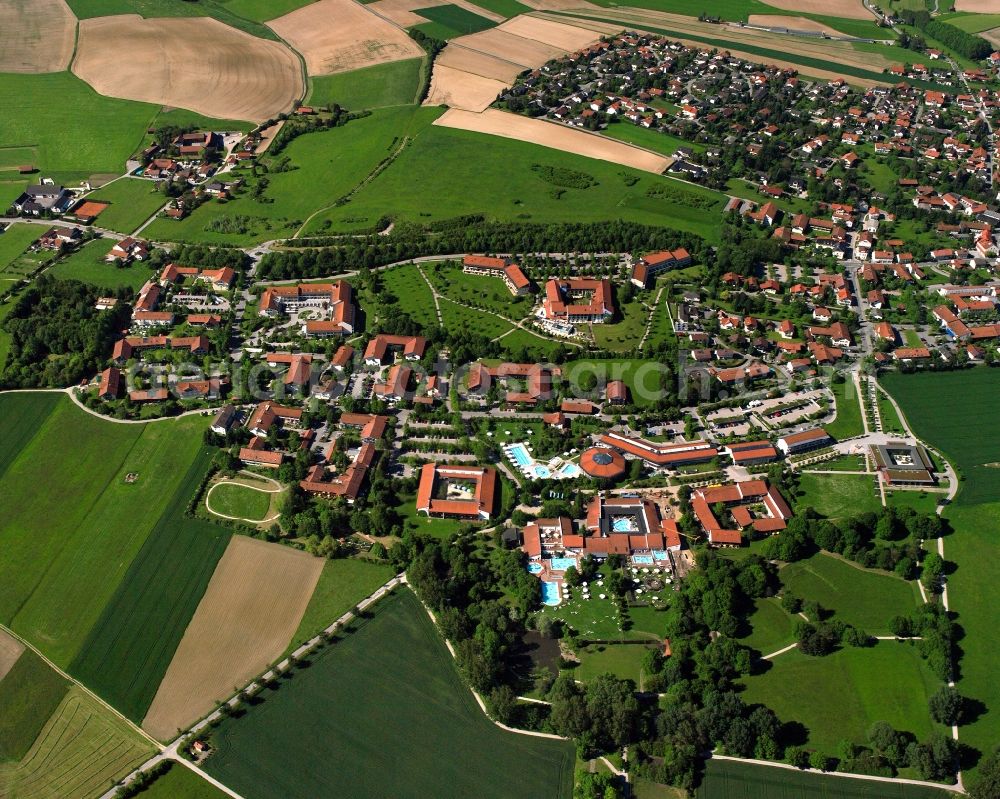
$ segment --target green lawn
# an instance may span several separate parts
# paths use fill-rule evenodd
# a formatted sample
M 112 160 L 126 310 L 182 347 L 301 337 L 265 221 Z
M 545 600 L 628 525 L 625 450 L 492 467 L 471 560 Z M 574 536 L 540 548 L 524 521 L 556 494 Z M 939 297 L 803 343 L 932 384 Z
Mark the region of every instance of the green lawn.
M 485 17 L 453 4 L 447 4 L 439 6 L 415 9 L 414 13 L 430 21 L 413 27 L 418 30 L 433 38 L 445 40 L 481 31 L 496 26 L 495 22 Z
M 696 152 L 703 152 L 706 148 L 705 144 L 694 143 L 662 131 L 647 128 L 627 122 L 609 125 L 602 133 L 611 138 L 629 143 L 671 157 L 678 147 L 687 147 Z
M 959 471 L 962 480 L 956 504 L 967 505 L 995 501 L 1000 494 L 1000 436 L 984 435 L 980 425 L 983 420 L 991 418 L 1000 386 L 1000 370 L 977 368 L 963 371 L 906 375 L 897 372 L 880 377 L 880 383 L 899 403 L 910 426 L 917 435 L 940 449 Z M 961 402 L 955 403 L 955 397 L 961 397 Z
M 442 263 L 430 265 L 424 264 L 421 268 L 440 294 L 455 301 L 484 307 L 489 310 L 507 317 L 519 319 L 528 315 L 531 309 L 532 300 L 528 298 L 514 298 L 501 278 L 463 273 L 460 263 Z
M 210 510 L 222 515 L 258 522 L 267 518 L 271 502 L 271 493 L 251 487 L 237 484 L 221 484 L 212 488 L 210 498 L 205 501 Z
M 474 334 L 492 338 L 500 336 L 513 329 L 514 325 L 499 316 L 462 305 L 442 297 L 439 301 L 444 327 L 450 330 L 466 330 Z
M 661 383 L 664 373 L 661 365 L 653 361 L 638 359 L 591 360 L 581 359 L 567 362 L 563 367 L 563 377 L 570 387 L 567 393 L 584 398 L 587 394 L 582 387 L 586 373 L 596 374 L 600 385 L 612 380 L 623 380 L 629 389 L 629 402 L 640 407 L 650 405 L 664 395 Z M 595 401 L 603 402 L 603 398 L 594 395 Z M 672 384 L 668 390 L 674 390 Z
M 37 225 L 27 223 L 11 224 L 7 229 L 0 233 L 0 292 L 8 287 L 7 278 L 18 278 L 20 275 L 9 275 L 4 272 L 25 250 L 45 232 L 45 228 Z
M 208 772 L 249 799 L 268 796 L 310 799 L 335 793 L 339 797 L 477 797 L 481 799 L 513 799 L 544 796 L 568 799 L 572 791 L 574 755 L 572 743 L 527 737 L 500 730 L 486 718 L 459 677 L 441 638 L 413 593 L 403 590 L 377 605 L 373 616 L 345 639 L 324 650 L 276 692 L 265 692 L 263 704 L 250 708 L 243 718 L 225 721 L 215 732 L 216 753 L 204 764 Z
M 324 107 L 336 104 L 353 111 L 411 104 L 415 102 L 420 81 L 423 57 L 382 64 L 328 76 L 311 77 L 311 90 L 308 101 L 311 105 Z
M 748 617 L 746 633 L 740 636 L 740 642 L 758 651 L 762 656 L 778 650 L 795 641 L 794 629 L 797 619 L 784 610 L 776 598 L 761 598 L 754 602 L 754 612 Z
M 842 455 L 829 460 L 825 460 L 810 466 L 810 468 L 822 471 L 865 471 L 865 458 L 857 455 Z
M 852 779 L 731 761 L 713 759 L 706 763 L 704 779 L 695 794 L 696 799 L 947 799 L 956 795 L 943 790 L 918 786 Z M 650 794 L 649 799 L 667 798 L 670 794 Z
M 883 432 L 891 434 L 904 434 L 904 429 L 897 412 L 892 404 L 883 394 L 878 393 L 878 406 L 881 419 Z
M 875 721 L 887 721 L 897 729 L 911 732 L 922 740 L 932 731 L 933 725 L 927 707 L 927 699 L 938 687 L 938 683 L 921 659 L 914 644 L 883 641 L 870 648 L 845 648 L 824 657 L 809 657 L 796 649 L 776 657 L 767 672 L 744 679 L 743 700 L 750 704 L 761 703 L 773 709 L 782 720 L 797 720 L 808 728 L 808 746 L 834 756 L 840 741 L 846 739 L 859 743 L 864 743 L 869 728 Z
M 511 356 L 513 360 L 520 362 L 532 360 L 545 360 L 550 359 L 555 349 L 562 346 L 561 342 L 538 335 L 523 329 L 516 328 L 502 338 L 499 342 L 507 354 Z
M 280 155 L 289 157 L 292 168 L 287 171 L 269 173 L 263 202 L 254 201 L 247 193 L 227 202 L 209 201 L 183 220 L 157 219 L 145 232 L 150 238 L 236 245 L 240 245 L 292 235 L 313 211 L 332 205 L 362 181 L 379 163 L 393 152 L 407 132 L 431 121 L 432 115 L 426 110 L 404 107 L 381 110 L 340 127 L 299 136 Z M 241 219 L 246 223 L 246 232 L 227 233 L 210 229 L 211 224 Z M 352 202 L 337 210 L 351 210 Z M 371 226 L 381 213 L 365 223 Z
M 864 569 L 826 553 L 819 553 L 811 558 L 786 565 L 780 572 L 780 578 L 785 588 L 801 599 L 817 601 L 826 610 L 833 611 L 838 619 L 861 628 L 873 635 L 889 635 L 888 622 L 893 616 L 910 614 L 922 602 L 916 584 L 888 574 Z
M 455 519 L 429 517 L 416 511 L 414 494 L 399 495 L 400 503 L 394 510 L 400 515 L 405 529 L 411 529 L 419 533 L 442 539 L 446 539 L 455 533 L 463 526 L 463 522 Z
M 650 311 L 642 302 L 639 297 L 626 304 L 619 304 L 620 321 L 595 325 L 592 328 L 595 342 L 600 348 L 614 352 L 627 353 L 632 353 L 636 351 L 643 335 Z
M 813 507 L 818 513 L 831 518 L 836 518 L 868 511 L 877 511 L 881 506 L 880 496 L 876 488 L 876 475 L 802 473 L 799 477 L 799 488 L 793 504 L 798 508 Z
M 378 330 L 378 318 L 393 316 L 398 311 L 405 313 L 423 327 L 436 327 L 438 323 L 432 291 L 416 266 L 406 265 L 383 271 L 380 275 L 384 287 L 397 301 L 384 306 L 374 306 L 369 295 L 359 292 L 359 301 L 367 312 L 366 328 L 371 331 Z M 367 304 L 365 296 L 369 296 Z
M 116 243 L 112 238 L 92 240 L 53 266 L 47 273 L 59 278 L 77 280 L 101 287 L 114 288 L 125 285 L 137 291 L 153 274 L 144 262 L 134 262 L 124 268 L 119 268 L 115 264 L 106 262 L 105 258 Z
M 659 639 L 660 636 L 640 628 L 647 625 L 634 624 L 629 630 L 622 630 L 616 605 L 609 594 L 603 599 L 599 598 L 602 589 L 593 582 L 591 588 L 591 599 L 583 599 L 581 589 L 571 589 L 571 595 L 556 606 L 545 606 L 540 610 L 541 615 L 560 620 L 565 624 L 573 628 L 583 640 L 592 640 L 613 641 Z M 607 574 L 607 566 L 602 564 L 601 571 L 602 575 Z
M 229 796 L 191 770 L 180 763 L 175 763 L 166 773 L 159 777 L 139 795 L 144 799 L 224 799 Z
M 918 513 L 930 514 L 935 513 L 938 499 L 944 497 L 943 493 L 926 492 L 915 490 L 886 491 L 886 501 L 889 506 L 914 508 Z
M 144 222 L 165 205 L 167 198 L 156 188 L 157 184 L 152 181 L 135 178 L 124 178 L 115 181 L 91 193 L 86 199 L 111 203 L 96 219 L 95 226 L 126 234 L 132 233 Z
M 0 619 L 37 646 L 63 668 L 75 657 L 183 478 L 202 445 L 202 434 L 207 421 L 200 417 L 143 425 L 113 424 L 79 410 L 68 398 L 62 398 L 10 465 L 0 481 L 0 495 L 10 498 L 0 519 Z M 15 414 L 25 412 L 22 406 L 10 405 L 11 394 L 0 397 L 0 417 L 9 406 Z M 123 480 L 130 471 L 139 475 L 132 484 Z
M 185 630 L 231 537 L 230 530 L 185 514 L 187 505 L 207 471 L 211 458 L 211 450 L 203 449 L 185 473 L 151 532 L 84 642 L 68 671 L 137 723 L 143 718 Z
M 102 794 L 117 781 L 147 760 L 155 750 L 151 744 L 78 687 L 73 685 L 47 722 L 26 755 L 18 763 L 0 763 L 0 783 L 5 797 L 57 797 L 61 799 L 88 799 Z
M 0 705 L 3 709 L 0 719 L 0 765 L 5 761 L 19 761 L 28 751 L 45 724 L 61 702 L 70 684 L 27 647 L 0 683 Z
M 836 412 L 836 419 L 824 428 L 832 437 L 839 440 L 859 435 L 863 432 L 862 414 L 857 390 L 853 381 L 846 378 L 843 383 L 835 383 L 830 386 L 835 398 Z
M 343 615 L 393 577 L 393 569 L 387 564 L 350 558 L 330 560 L 325 563 L 319 580 L 297 630 L 291 640 L 286 654 L 317 634 Z
M 632 680 L 638 689 L 642 691 L 642 662 L 650 647 L 634 644 L 591 645 L 579 650 L 580 665 L 571 671 L 574 679 L 585 682 L 607 673 L 612 674 L 620 678 Z
M 471 132 L 431 126 L 423 129 L 393 164 L 363 188 L 347 204 L 320 214 L 307 228 L 307 232 L 342 231 L 351 232 L 370 227 L 383 215 L 427 223 L 479 212 L 497 220 L 524 220 L 541 223 L 562 221 L 593 222 L 619 218 L 691 232 L 713 241 L 718 240 L 720 215 L 725 200 L 720 193 L 616 165 L 521 142 Z M 557 167 L 583 173 L 597 182 L 588 188 L 568 188 L 548 183 L 533 165 Z M 420 115 L 439 114 L 441 109 L 423 109 Z M 427 197 L 435 197 L 435 202 L 428 206 Z

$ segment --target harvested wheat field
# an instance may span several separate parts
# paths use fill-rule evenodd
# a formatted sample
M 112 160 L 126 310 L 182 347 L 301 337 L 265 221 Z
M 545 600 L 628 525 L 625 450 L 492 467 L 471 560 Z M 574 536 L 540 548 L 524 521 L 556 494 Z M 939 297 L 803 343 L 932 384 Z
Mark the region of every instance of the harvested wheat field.
M 618 141 L 555 123 L 492 109 L 477 113 L 452 108 L 432 124 L 493 135 L 531 143 L 591 158 L 615 163 L 658 174 L 664 172 L 674 160 Z
M 353 0 L 320 0 L 267 23 L 276 33 L 291 44 L 304 57 L 309 75 L 328 75 L 383 63 L 424 56 L 424 50 L 402 29 Z
M 435 61 L 435 73 L 439 66 L 502 82 L 508 86 L 512 85 L 518 74 L 523 71 L 522 65 L 460 46 L 447 46 Z
M 189 109 L 211 117 L 262 121 L 288 110 L 305 92 L 299 61 L 285 45 L 255 37 L 208 17 L 145 19 L 135 14 L 86 19 L 80 23 L 80 36 L 72 71 L 104 95 Z
M 837 38 L 841 38 L 844 34 L 822 23 L 800 16 L 755 14 L 748 17 L 748 24 L 771 28 L 785 28 L 796 31 L 820 32 Z
M 16 639 L 2 630 L 0 630 L 0 680 L 1 682 L 14 665 L 24 650 L 24 645 Z
M 441 105 L 473 111 L 482 111 L 489 107 L 499 94 L 511 86 L 511 81 L 500 81 L 435 63 L 433 70 L 430 89 L 424 105 Z
M 874 21 L 876 17 L 864 8 L 861 0 L 767 0 L 767 5 L 784 10 L 802 13 L 810 13 L 836 17 Z
M 977 34 L 984 38 L 1000 50 L 1000 28 L 994 28 Z
M 595 42 L 594 32 L 585 28 L 565 23 L 561 23 L 531 15 L 520 15 L 499 26 L 499 30 L 531 40 L 539 41 L 558 48 L 568 53 L 581 49 Z
M 376 2 L 366 4 L 366 9 L 388 20 L 395 25 L 406 28 L 428 22 L 427 19 L 413 12 L 414 8 L 429 8 L 444 4 L 444 0 L 376 0 Z
M 1000 10 L 997 0 L 955 0 L 954 6 L 956 11 L 979 13 L 998 13 Z M 775 5 L 769 1 L 770 4 Z
M 165 740 L 212 710 L 214 706 L 259 674 L 283 652 L 294 634 L 315 588 L 324 564 L 324 560 L 290 548 L 242 536 L 234 536 L 219 563 L 160 685 L 142 725 L 154 737 Z
M 586 0 L 519 0 L 525 5 L 537 10 L 546 11 L 554 11 L 573 10 L 584 11 L 601 7 Z
M 77 20 L 64 0 L 4 0 L 0 5 L 0 72 L 27 73 L 61 72 L 67 68 L 72 57 Z

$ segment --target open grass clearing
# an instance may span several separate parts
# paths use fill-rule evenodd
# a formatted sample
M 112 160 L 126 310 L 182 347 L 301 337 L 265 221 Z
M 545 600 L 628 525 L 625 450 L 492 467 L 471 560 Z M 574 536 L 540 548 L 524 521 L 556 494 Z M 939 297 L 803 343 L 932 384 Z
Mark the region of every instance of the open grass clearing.
M 641 296 L 637 296 L 630 302 L 623 304 L 618 302 L 618 321 L 593 325 L 592 330 L 595 342 L 601 349 L 622 353 L 632 353 L 636 351 L 643 336 L 650 313 L 650 309 L 646 307 Z
M 877 475 L 802 473 L 799 477 L 799 483 L 794 502 L 795 506 L 800 509 L 811 507 L 822 515 L 831 518 L 839 518 L 860 513 L 877 511 L 881 506 L 881 501 L 877 486 Z
M 479 797 L 483 799 L 515 799 L 544 796 L 568 799 L 572 792 L 574 754 L 571 743 L 533 738 L 499 730 L 481 711 L 460 678 L 437 631 L 413 593 L 405 589 L 375 605 L 371 617 L 346 638 L 313 656 L 310 668 L 299 671 L 275 693 L 265 692 L 263 702 L 249 710 L 243 718 L 225 721 L 215 733 L 216 753 L 204 764 L 208 772 L 246 797 L 273 796 L 304 799 L 336 792 L 339 797 Z M 414 731 L 405 747 L 399 747 L 399 730 Z M 397 675 L 378 681 L 377 690 L 371 681 L 375 675 Z M 405 677 L 400 671 L 400 653 L 406 653 Z
M 686 147 L 695 152 L 703 152 L 706 148 L 704 144 L 694 143 L 660 130 L 647 128 L 627 122 L 612 124 L 602 131 L 602 135 L 668 156 L 673 156 L 679 147 Z
M 0 521 L 0 619 L 35 645 L 61 667 L 66 668 L 77 653 L 199 452 L 207 420 L 197 416 L 147 425 L 112 424 L 79 409 L 64 396 L 42 422 L 0 479 L 0 494 L 19 499 L 7 505 Z M 10 405 L 11 394 L 0 397 L 0 412 L 11 406 L 15 413 L 25 413 L 24 406 Z M 58 486 L 58 502 L 50 490 L 38 488 Z M 132 482 L 125 482 L 128 474 L 136 475 Z
M 583 398 L 589 398 L 596 402 L 604 402 L 602 387 L 613 380 L 622 380 L 628 388 L 630 403 L 639 407 L 651 405 L 666 394 L 661 385 L 664 376 L 669 374 L 664 369 L 662 365 L 654 361 L 639 359 L 599 359 L 595 360 L 581 359 L 567 362 L 563 367 L 563 377 L 572 387 L 572 395 Z M 593 374 L 596 378 L 598 387 L 592 392 L 585 391 L 583 386 L 587 385 L 587 374 Z
M 716 192 L 609 163 L 486 134 L 433 126 L 422 129 L 389 168 L 359 190 L 346 205 L 321 212 L 307 227 L 306 235 L 337 231 L 352 232 L 371 227 L 384 215 L 403 220 L 427 223 L 478 212 L 501 221 L 525 220 L 538 223 L 561 221 L 570 218 L 582 223 L 619 218 L 692 232 L 711 241 L 718 239 L 723 196 Z M 545 181 L 535 164 L 590 176 L 594 183 L 588 188 L 565 188 Z M 455 186 L 477 186 L 477 191 L 456 191 Z M 428 196 L 437 198 L 431 207 L 425 202 Z M 272 185 L 280 176 L 272 176 Z
M 133 262 L 126 267 L 120 268 L 113 263 L 107 263 L 106 257 L 115 244 L 115 240 L 108 238 L 92 240 L 61 260 L 50 268 L 47 273 L 62 279 L 73 279 L 101 287 L 114 288 L 125 286 L 137 290 L 153 275 L 144 262 Z
M 156 524 L 70 666 L 69 672 L 97 692 L 126 716 L 138 723 L 144 716 L 231 536 L 229 530 L 200 519 L 186 516 L 186 506 L 208 471 L 212 452 L 206 448 L 195 458 Z
M 754 610 L 747 619 L 746 629 L 741 631 L 740 643 L 757 650 L 762 657 L 776 651 L 795 641 L 795 625 L 798 620 L 782 608 L 779 599 L 771 597 L 754 600 Z
M 393 570 L 389 564 L 353 558 L 328 560 L 324 565 L 322 572 L 297 629 L 285 654 L 290 652 L 323 630 L 393 577 Z
M 532 297 L 514 297 L 500 278 L 490 276 L 467 274 L 463 272 L 461 264 L 456 262 L 429 265 L 425 264 L 421 265 L 421 269 L 441 295 L 460 303 L 482 306 L 489 310 L 509 318 L 519 319 L 527 316 L 531 309 Z
M 15 639 L 0 631 L 6 642 L 14 642 L 22 651 L 0 682 L 0 705 L 3 709 L 0 719 L 0 774 L 5 762 L 21 760 L 31 747 L 39 733 L 63 699 L 70 684 L 53 670 L 33 651 L 25 648 Z
M 376 65 L 334 75 L 315 77 L 311 79 L 311 90 L 307 101 L 313 106 L 331 106 L 335 104 L 354 111 L 415 103 L 424 61 L 423 57 L 404 60 Z
M 8 276 L 7 271 L 10 266 L 15 263 L 25 250 L 45 232 L 45 228 L 29 223 L 12 223 L 0 235 L 0 281 Z M 0 291 L 8 287 L 0 282 Z
M 516 328 L 509 333 L 503 336 L 499 343 L 511 359 L 517 362 L 525 362 L 533 360 L 551 360 L 556 349 L 565 346 L 562 342 L 543 336 L 535 334 L 524 329 Z
M 111 203 L 96 219 L 96 226 L 129 235 L 166 204 L 167 199 L 158 188 L 158 184 L 148 180 L 133 178 L 121 178 L 99 189 L 87 196 L 89 200 Z
M 827 431 L 833 438 L 840 440 L 858 435 L 864 431 L 857 388 L 852 380 L 846 379 L 840 383 L 832 383 L 831 388 L 835 397 L 836 416 L 833 422 L 825 427 Z
M 840 740 L 864 743 L 869 728 L 875 721 L 887 721 L 895 728 L 913 733 L 920 739 L 926 738 L 934 727 L 927 708 L 927 699 L 938 687 L 938 682 L 920 658 L 915 645 L 906 642 L 881 641 L 870 648 L 845 648 L 823 657 L 810 657 L 795 649 L 776 657 L 765 672 L 743 679 L 743 700 L 750 704 L 761 703 L 773 709 L 782 720 L 797 720 L 808 729 L 807 747 L 835 756 Z
M 43 728 L 28 752 L 18 763 L 0 764 L 0 783 L 7 795 L 21 799 L 46 799 L 53 796 L 62 799 L 88 799 L 103 792 L 113 783 L 145 761 L 154 751 L 152 745 L 74 685 Z
M 266 668 L 280 656 L 298 627 L 321 573 L 324 561 L 292 548 L 237 535 L 231 539 L 177 648 L 143 721 L 143 727 L 155 737 L 165 740 L 210 711 L 213 707 Z
M 452 330 L 464 330 L 470 333 L 492 338 L 500 336 L 510 331 L 514 326 L 501 317 L 459 304 L 442 296 L 439 300 L 444 326 Z
M 839 620 L 859 627 L 872 635 L 890 635 L 888 622 L 893 616 L 911 614 L 922 602 L 917 585 L 890 574 L 869 570 L 832 555 L 821 552 L 808 559 L 785 565 L 780 572 L 780 578 L 786 590 L 803 600 L 816 600 L 823 609 L 833 612 Z
M 576 652 L 581 662 L 571 671 L 574 679 L 584 682 L 609 673 L 619 678 L 633 680 L 638 690 L 643 690 L 643 679 L 642 668 L 643 660 L 650 647 L 639 644 L 592 644 Z
M 230 518 L 235 518 L 258 524 L 271 516 L 272 494 L 275 492 L 236 482 L 223 482 L 214 484 L 207 493 L 205 500 L 206 507 L 211 513 Z
M 395 299 L 395 303 L 374 309 L 380 319 L 384 315 L 393 315 L 398 311 L 406 314 L 423 326 L 436 327 L 438 323 L 433 296 L 430 288 L 416 265 L 404 265 L 379 273 L 384 287 Z M 377 319 L 373 318 L 369 310 L 367 324 L 368 330 L 377 330 Z M 364 306 L 363 295 L 361 301 Z
M 463 527 L 464 523 L 456 519 L 442 518 L 432 518 L 416 511 L 416 498 L 414 494 L 399 494 L 400 504 L 393 508 L 401 518 L 404 529 L 407 529 L 439 539 L 446 540 L 456 533 Z

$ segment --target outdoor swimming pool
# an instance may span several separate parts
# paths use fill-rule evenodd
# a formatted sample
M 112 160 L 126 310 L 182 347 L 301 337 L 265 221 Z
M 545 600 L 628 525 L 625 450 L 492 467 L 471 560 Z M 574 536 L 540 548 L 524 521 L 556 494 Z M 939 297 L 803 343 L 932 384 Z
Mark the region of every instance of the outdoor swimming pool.
M 534 562 L 528 563 L 527 570 L 532 574 L 538 574 L 543 571 L 543 567 L 540 563 Z
M 616 532 L 629 532 L 635 530 L 635 526 L 631 517 L 622 517 L 613 519 L 612 526 L 612 530 Z
M 557 474 L 565 478 L 575 478 L 580 476 L 581 471 L 578 465 L 574 463 L 570 463 L 565 465 L 559 470 Z
M 570 557 L 563 557 L 561 558 L 552 558 L 550 561 L 550 568 L 555 571 L 564 571 L 571 566 L 576 566 L 577 562 L 576 558 Z
M 654 559 L 652 555 L 633 555 L 632 558 L 633 563 L 642 564 L 654 564 Z
M 508 449 L 511 457 L 516 464 L 521 467 L 525 467 L 532 462 L 532 459 L 528 453 L 526 447 L 522 444 L 515 444 Z
M 554 606 L 560 604 L 561 600 L 558 585 L 554 583 L 542 581 L 542 600 L 544 605 Z
M 532 469 L 533 473 L 537 478 L 542 479 L 547 479 L 551 477 L 551 472 L 549 468 L 545 466 L 536 464 Z
M 658 561 L 664 561 L 668 560 L 668 555 L 667 551 L 653 550 L 652 553 L 653 558 Z

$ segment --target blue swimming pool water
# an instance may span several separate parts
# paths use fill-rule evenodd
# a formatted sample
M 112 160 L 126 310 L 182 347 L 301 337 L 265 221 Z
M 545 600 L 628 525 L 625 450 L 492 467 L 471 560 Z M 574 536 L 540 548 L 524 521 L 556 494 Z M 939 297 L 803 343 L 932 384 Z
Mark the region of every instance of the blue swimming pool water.
M 663 550 L 653 550 L 652 555 L 655 560 L 662 561 L 668 560 L 668 555 L 667 551 Z
M 535 465 L 532 470 L 535 477 L 541 479 L 546 479 L 550 478 L 552 474 L 549 468 L 545 466 L 541 465 Z
M 563 571 L 567 569 L 571 566 L 576 566 L 577 562 L 576 558 L 570 557 L 564 557 L 560 558 L 552 558 L 550 561 L 550 569 L 557 571 Z
M 654 560 L 652 555 L 633 555 L 631 560 L 635 563 L 640 564 L 653 564 Z
M 542 565 L 536 562 L 532 562 L 528 564 L 527 569 L 530 573 L 535 574 L 540 574 L 543 570 Z
M 523 444 L 517 444 L 510 447 L 509 451 L 512 458 L 517 465 L 523 467 L 532 462 L 532 460 Z
M 542 600 L 545 605 L 554 606 L 560 604 L 561 601 L 559 592 L 558 585 L 550 582 L 542 581 Z
M 569 463 L 562 467 L 559 471 L 559 475 L 568 478 L 574 478 L 579 477 L 581 471 L 578 465 L 573 463 Z
M 618 532 L 630 532 L 633 528 L 633 524 L 631 518 L 622 518 L 613 520 L 612 527 L 613 531 Z

